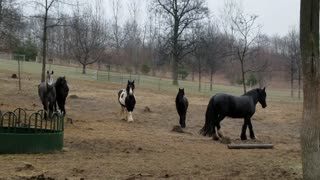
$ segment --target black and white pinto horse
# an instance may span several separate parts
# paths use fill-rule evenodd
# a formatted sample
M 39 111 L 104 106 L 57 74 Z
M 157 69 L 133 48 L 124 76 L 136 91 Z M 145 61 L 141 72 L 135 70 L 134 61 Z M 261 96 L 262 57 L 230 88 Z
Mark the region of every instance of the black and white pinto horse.
M 188 107 L 188 100 L 186 96 L 185 95 L 184 89 L 181 89 L 179 88 L 178 94 L 177 94 L 175 102 L 176 104 L 176 108 L 180 118 L 179 123 L 182 128 L 185 128 L 186 126 L 186 122 L 185 124 L 186 119 L 186 115 Z
M 120 90 L 118 93 L 118 100 L 121 106 L 121 110 L 120 115 L 123 119 L 125 119 L 129 122 L 133 122 L 132 112 L 133 112 L 136 102 L 134 92 L 135 87 L 134 83 L 134 79 L 133 81 L 129 81 L 128 79 L 128 83 L 126 89 Z M 126 117 L 123 118 L 124 112 L 126 108 Z
M 66 114 L 65 105 L 66 99 L 68 95 L 69 91 L 69 86 L 68 88 L 67 82 L 65 77 L 59 77 L 55 83 L 56 95 L 56 101 L 60 111 L 64 115 Z
M 238 118 L 244 118 L 244 123 L 242 127 L 241 140 L 247 140 L 246 131 L 248 125 L 250 133 L 250 139 L 255 139 L 255 137 L 251 121 L 251 118 L 254 114 L 256 110 L 256 104 L 259 102 L 264 109 L 267 106 L 266 101 L 266 93 L 265 88 L 262 89 L 258 88 L 249 91 L 241 96 L 238 97 L 226 94 L 218 94 L 212 97 L 209 102 L 206 113 L 205 118 L 206 118 L 204 127 L 200 130 L 200 134 L 204 136 L 213 136 L 213 140 L 218 140 L 224 136 L 220 130 L 220 123 L 225 117 Z M 217 128 L 218 136 L 217 136 L 215 128 Z
M 45 82 L 40 83 L 38 86 L 38 94 L 40 98 L 43 105 L 44 111 L 45 109 L 44 115 L 44 119 L 47 119 L 48 106 L 49 108 L 49 117 L 51 117 L 52 113 L 57 110 L 53 108 L 56 108 L 56 91 L 54 83 L 54 79 L 53 76 L 54 72 L 52 70 L 51 72 L 47 71 L 47 74 Z

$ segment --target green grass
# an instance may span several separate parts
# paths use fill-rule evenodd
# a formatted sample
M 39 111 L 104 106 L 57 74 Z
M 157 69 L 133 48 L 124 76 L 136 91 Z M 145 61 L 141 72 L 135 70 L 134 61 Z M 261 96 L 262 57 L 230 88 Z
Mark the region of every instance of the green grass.
M 72 67 L 57 65 L 47 65 L 47 69 L 51 69 L 54 70 L 57 76 L 65 76 L 70 78 L 99 81 L 106 82 L 111 82 L 125 85 L 128 79 L 135 80 L 137 86 L 140 86 L 156 90 L 165 91 L 176 92 L 178 87 L 178 86 L 172 85 L 172 80 L 170 79 L 156 77 L 143 75 L 133 75 L 116 72 L 96 71 L 98 70 L 88 69 L 86 70 L 86 74 L 82 74 L 82 69 L 78 67 Z M 216 84 L 213 85 L 213 89 L 214 90 L 210 91 L 210 83 L 201 83 L 201 91 L 198 90 L 198 82 L 184 81 L 180 79 L 179 83 L 179 87 L 184 88 L 187 94 L 191 93 L 199 95 L 211 96 L 218 93 L 226 93 L 235 95 L 239 95 L 243 94 L 242 86 L 231 86 Z M 290 97 L 290 93 L 289 89 L 283 89 L 283 90 L 267 88 L 268 100 L 278 101 L 295 102 L 302 102 L 299 99 Z M 23 62 L 21 68 L 23 73 L 37 74 L 38 72 L 40 78 L 41 68 L 41 64 L 33 62 Z M 17 72 L 18 65 L 17 61 L 0 59 L 0 69 L 12 71 Z

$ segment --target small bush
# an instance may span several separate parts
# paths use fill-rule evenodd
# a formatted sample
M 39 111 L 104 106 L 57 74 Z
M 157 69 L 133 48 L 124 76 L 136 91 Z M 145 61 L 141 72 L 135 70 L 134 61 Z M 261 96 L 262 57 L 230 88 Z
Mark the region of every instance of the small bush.
M 148 74 L 150 72 L 150 68 L 147 64 L 143 64 L 141 67 L 141 72 L 144 74 Z
M 189 74 L 189 73 L 185 68 L 181 68 L 178 70 L 179 78 L 180 76 L 182 80 L 185 80 L 186 78 Z
M 246 78 L 246 83 L 244 83 L 248 86 L 255 86 L 258 82 L 257 78 L 256 77 L 252 72 L 251 74 L 247 75 Z M 242 79 L 237 79 L 236 82 L 237 84 L 242 85 L 243 83 Z

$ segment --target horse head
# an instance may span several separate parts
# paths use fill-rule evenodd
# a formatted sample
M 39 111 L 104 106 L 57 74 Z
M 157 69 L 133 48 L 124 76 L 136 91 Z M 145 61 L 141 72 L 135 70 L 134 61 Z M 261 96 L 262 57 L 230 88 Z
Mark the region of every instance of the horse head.
M 135 84 L 134 86 L 134 80 L 132 81 L 128 80 L 127 88 L 126 89 L 127 92 L 131 97 L 134 93 Z
M 266 100 L 267 95 L 266 94 L 265 87 L 262 89 L 259 88 L 257 89 L 258 93 L 258 101 L 262 106 L 263 108 L 267 107 Z
M 49 86 L 53 85 L 54 81 L 53 76 L 54 72 L 52 70 L 51 72 L 47 71 L 47 74 L 46 81 Z
M 62 87 L 66 87 L 67 86 L 67 82 L 65 76 L 63 77 L 59 77 L 56 82 L 57 85 Z
M 178 97 L 183 98 L 184 94 L 185 96 L 184 88 L 180 89 L 179 87 L 178 96 Z

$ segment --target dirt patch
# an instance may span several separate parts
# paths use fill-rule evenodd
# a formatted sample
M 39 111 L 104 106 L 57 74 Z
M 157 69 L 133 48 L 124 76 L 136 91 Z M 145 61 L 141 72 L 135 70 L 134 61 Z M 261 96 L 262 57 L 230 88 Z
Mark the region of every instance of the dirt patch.
M 65 122 L 64 151 L 48 154 L 0 155 L 0 162 L 5 165 L 0 168 L 0 178 L 5 179 L 19 179 L 19 177 L 33 177 L 59 179 L 154 179 L 160 178 L 179 179 L 296 179 L 302 179 L 299 137 L 300 120 L 302 107 L 300 103 L 268 102 L 268 106 L 265 110 L 258 106 L 252 122 L 257 140 L 239 141 L 243 120 L 227 118 L 220 123 L 224 134 L 234 143 L 273 143 L 276 147 L 271 150 L 228 150 L 226 145 L 198 134 L 204 123 L 205 111 L 210 97 L 188 95 L 189 101 L 189 107 L 187 115 L 187 128 L 182 130 L 193 134 L 171 132 L 172 128 L 180 121 L 174 105 L 175 93 L 166 93 L 141 88 L 137 85 L 135 90 L 137 103 L 133 113 L 134 123 L 128 123 L 119 119 L 120 106 L 117 100 L 117 93 L 123 86 L 111 83 L 87 81 L 68 79 L 70 93 L 82 98 L 67 99 L 66 108 L 67 112 L 66 119 L 72 119 L 73 124 Z M 38 109 L 42 107 L 37 92 L 38 77 L 28 75 L 32 80 L 23 79 L 24 86 L 22 91 L 17 92 L 17 82 L 6 80 L 13 72 L 0 72 L 0 107 L 2 112 L 20 107 L 30 109 Z M 27 170 L 20 162 L 28 162 L 35 168 Z M 143 113 L 147 105 L 153 113 Z M 16 169 L 20 167 L 24 168 L 20 172 Z M 25 176 L 26 171 L 29 176 Z

